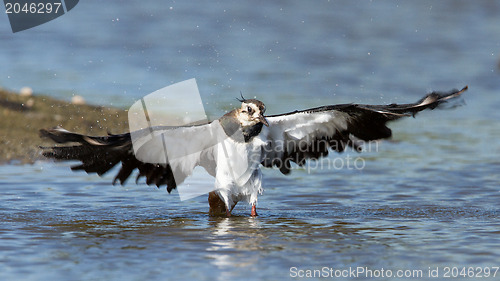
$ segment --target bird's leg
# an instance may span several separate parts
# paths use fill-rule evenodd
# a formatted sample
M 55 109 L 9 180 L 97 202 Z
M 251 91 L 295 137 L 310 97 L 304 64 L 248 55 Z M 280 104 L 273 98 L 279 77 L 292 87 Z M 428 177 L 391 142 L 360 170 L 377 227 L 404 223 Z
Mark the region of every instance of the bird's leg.
M 253 217 L 258 216 L 257 212 L 256 211 L 256 205 L 254 204 L 252 204 L 251 215 Z
M 226 216 L 229 217 L 231 216 L 231 213 L 235 206 L 236 206 L 237 202 L 233 202 L 235 203 L 230 207 L 232 208 L 228 209 L 226 207 Z

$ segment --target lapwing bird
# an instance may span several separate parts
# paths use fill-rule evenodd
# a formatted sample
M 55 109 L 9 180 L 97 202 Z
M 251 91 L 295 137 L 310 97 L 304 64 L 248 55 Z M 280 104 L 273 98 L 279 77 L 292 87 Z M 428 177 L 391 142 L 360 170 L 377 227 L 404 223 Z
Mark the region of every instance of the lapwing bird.
M 257 196 L 263 192 L 261 167 L 276 168 L 283 174 L 287 174 L 295 167 L 304 165 L 308 159 L 317 159 L 328 155 L 329 151 L 342 152 L 348 147 L 361 152 L 363 143 L 391 137 L 392 131 L 386 126 L 387 122 L 410 116 L 414 116 L 422 110 L 440 108 L 454 100 L 467 90 L 467 86 L 462 89 L 448 92 L 432 92 L 415 103 L 406 104 L 373 105 L 349 104 L 329 105 L 282 114 L 265 116 L 265 103 L 255 99 L 240 99 L 241 107 L 233 110 L 212 122 L 190 126 L 149 128 L 144 131 L 104 136 L 89 136 L 70 132 L 62 128 L 44 129 L 40 130 L 40 135 L 62 145 L 44 148 L 43 156 L 60 160 L 76 160 L 82 162 L 70 168 L 97 174 L 101 176 L 120 162 L 121 166 L 113 182 L 124 183 L 134 171 L 138 169 L 137 180 L 144 176 L 148 185 L 154 184 L 158 187 L 165 185 L 169 193 L 184 181 L 192 172 L 195 167 L 200 166 L 215 178 L 215 185 L 209 195 L 210 215 L 229 215 L 238 201 L 246 201 L 251 205 L 251 216 L 256 216 Z M 139 135 L 140 148 L 134 147 L 133 140 L 134 133 Z M 170 153 L 165 154 L 164 148 Z

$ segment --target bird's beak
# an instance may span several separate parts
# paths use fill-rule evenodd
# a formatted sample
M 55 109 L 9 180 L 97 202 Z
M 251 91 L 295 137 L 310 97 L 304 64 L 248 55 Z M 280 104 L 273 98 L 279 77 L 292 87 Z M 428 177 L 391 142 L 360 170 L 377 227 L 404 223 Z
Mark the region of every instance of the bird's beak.
M 258 119 L 258 120 L 266 126 L 269 127 L 269 123 L 268 122 L 263 115 L 260 115 Z

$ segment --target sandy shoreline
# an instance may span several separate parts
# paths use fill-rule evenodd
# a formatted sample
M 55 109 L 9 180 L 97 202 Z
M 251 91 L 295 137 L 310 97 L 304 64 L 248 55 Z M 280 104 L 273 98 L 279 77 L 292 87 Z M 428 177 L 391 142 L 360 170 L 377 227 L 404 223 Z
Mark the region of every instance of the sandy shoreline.
M 60 126 L 68 130 L 93 135 L 104 135 L 108 133 L 120 133 L 128 131 L 127 112 L 122 109 L 81 104 L 74 104 L 41 95 L 22 95 L 8 90 L 0 89 L 0 164 L 13 163 L 31 163 L 44 157 L 40 153 L 39 146 L 54 145 L 49 141 L 39 138 L 39 129 Z

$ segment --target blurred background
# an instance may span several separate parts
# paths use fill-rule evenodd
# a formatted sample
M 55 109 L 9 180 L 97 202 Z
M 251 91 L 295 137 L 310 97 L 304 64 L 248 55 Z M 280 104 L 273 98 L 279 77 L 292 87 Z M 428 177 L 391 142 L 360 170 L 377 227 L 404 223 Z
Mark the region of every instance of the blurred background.
M 289 268 L 316 269 L 326 266 L 344 269 L 353 266 L 367 266 L 373 269 L 424 269 L 449 266 L 492 267 L 499 259 L 500 148 L 500 76 L 500 1 L 183 1 L 84 1 L 65 15 L 43 25 L 13 34 L 6 15 L 0 18 L 0 87 L 17 92 L 28 86 L 38 95 L 46 95 L 67 101 L 79 95 L 89 104 L 126 109 L 140 98 L 156 90 L 194 77 L 211 119 L 216 118 L 234 107 L 240 94 L 265 101 L 268 115 L 332 103 L 369 103 L 381 104 L 414 102 L 430 91 L 446 91 L 468 85 L 464 106 L 452 110 L 430 111 L 392 124 L 394 139 L 380 143 L 376 150 L 357 155 L 350 152 L 330 157 L 363 157 L 363 170 L 337 169 L 294 170 L 287 178 L 267 168 L 264 172 L 264 195 L 259 197 L 259 218 L 248 218 L 249 206 L 238 203 L 232 218 L 209 218 L 206 196 L 180 202 L 177 195 L 131 181 L 124 186 L 111 186 L 113 172 L 103 177 L 70 172 L 69 164 L 38 161 L 29 165 L 0 165 L 0 279 L 48 280 L 167 280 L 290 279 Z M 213 178 L 195 175 L 190 184 L 213 185 Z M 19 142 L 18 138 L 7 133 L 3 142 Z M 93 118 L 84 115 L 74 120 L 75 125 Z M 109 130 L 118 132 L 111 112 Z M 68 117 L 58 113 L 54 120 L 64 120 Z M 38 132 L 26 121 L 30 134 Z M 11 122 L 3 115 L 0 124 Z
M 500 3 L 493 1 L 420 1 L 416 3 L 405 1 L 364 1 L 353 3 L 349 1 L 317 1 L 313 3 L 298 1 L 258 1 L 238 2 L 224 1 L 198 2 L 134 1 L 82 1 L 66 15 L 43 25 L 15 34 L 11 32 L 6 14 L 0 28 L 0 86 L 15 91 L 27 86 L 37 92 L 68 100 L 74 95 L 80 95 L 90 103 L 128 108 L 135 100 L 160 88 L 191 78 L 196 78 L 202 95 L 216 109 L 234 103 L 240 92 L 263 99 L 272 113 L 282 110 L 329 103 L 354 102 L 387 103 L 412 100 L 430 90 L 447 90 L 469 85 L 474 89 L 481 89 L 479 96 L 488 96 L 498 85 L 498 73 L 500 26 L 497 19 Z M 499 104 L 490 100 L 490 107 Z

